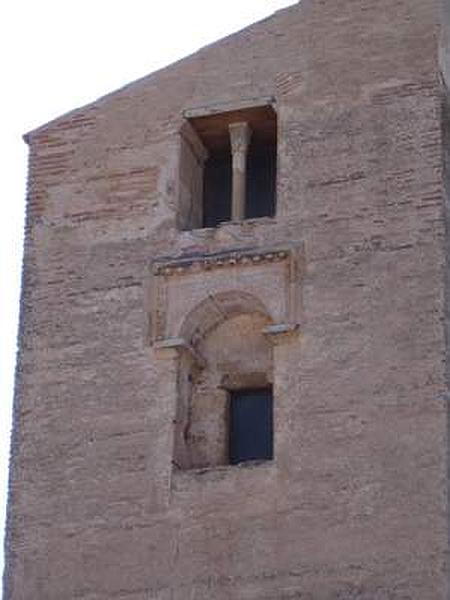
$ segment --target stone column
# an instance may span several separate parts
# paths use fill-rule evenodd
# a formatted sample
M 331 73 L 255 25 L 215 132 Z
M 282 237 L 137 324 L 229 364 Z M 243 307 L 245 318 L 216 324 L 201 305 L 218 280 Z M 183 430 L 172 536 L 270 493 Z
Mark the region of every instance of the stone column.
M 248 149 L 251 135 L 251 131 L 247 122 L 230 123 L 229 127 L 232 155 L 232 221 L 238 221 L 245 218 L 246 195 L 246 168 Z

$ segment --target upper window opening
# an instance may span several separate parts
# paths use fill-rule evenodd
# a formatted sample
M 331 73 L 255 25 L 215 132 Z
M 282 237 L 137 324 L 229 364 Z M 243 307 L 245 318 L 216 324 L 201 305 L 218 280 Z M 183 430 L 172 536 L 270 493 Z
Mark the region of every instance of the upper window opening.
M 191 118 L 187 123 L 191 141 L 195 137 L 195 142 L 189 146 L 201 147 L 202 151 L 196 153 L 198 160 L 189 159 L 189 150 L 184 148 L 184 164 L 181 169 L 181 212 L 182 228 L 214 227 L 222 222 L 232 220 L 236 221 L 267 216 L 274 216 L 276 207 L 277 120 L 275 110 L 269 105 L 209 115 Z
M 218 151 L 217 153 L 210 155 L 205 165 L 203 179 L 202 210 L 203 215 L 202 224 L 203 227 L 215 227 L 221 222 L 231 220 L 232 168 L 231 152 Z

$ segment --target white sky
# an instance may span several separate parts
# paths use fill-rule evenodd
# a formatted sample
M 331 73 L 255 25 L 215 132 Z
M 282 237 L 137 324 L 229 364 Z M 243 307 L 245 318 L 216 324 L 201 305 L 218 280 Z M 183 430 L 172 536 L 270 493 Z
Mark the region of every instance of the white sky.
M 158 2 L 151 0 L 82 0 L 62 2 L 58 0 L 7 0 L 0 12 L 0 49 L 2 80 L 0 100 L 0 158 L 3 195 L 0 216 L 0 539 L 2 539 L 5 510 L 7 473 L 19 295 L 26 174 L 27 148 L 21 137 L 26 132 L 76 107 L 90 102 L 96 98 L 191 53 L 197 49 L 295 2 L 291 0 L 169 0 Z M 0 574 L 3 570 L 3 557 L 0 545 Z

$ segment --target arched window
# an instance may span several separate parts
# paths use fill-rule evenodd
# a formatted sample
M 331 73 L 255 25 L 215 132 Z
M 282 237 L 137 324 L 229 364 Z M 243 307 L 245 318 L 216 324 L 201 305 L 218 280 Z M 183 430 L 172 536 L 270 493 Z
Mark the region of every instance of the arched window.
M 274 459 L 278 463 L 288 439 L 278 427 L 287 408 L 286 396 L 289 392 L 289 374 L 285 366 L 290 364 L 289 345 L 298 339 L 301 304 L 299 282 L 303 267 L 303 253 L 300 247 L 295 246 L 288 248 L 245 249 L 156 259 L 152 262 L 148 284 L 148 338 L 152 348 L 154 384 L 153 398 L 160 402 L 159 408 L 166 417 L 159 422 L 163 426 L 155 433 L 166 449 L 167 471 L 160 471 L 170 482 L 174 466 L 184 470 L 239 463 L 245 461 Z
M 178 378 L 178 399 L 175 423 L 174 462 L 181 469 L 199 468 L 230 464 L 251 460 L 267 460 L 273 457 L 272 393 L 273 373 L 273 347 L 263 332 L 272 322 L 261 303 L 250 294 L 230 292 L 209 298 L 195 309 L 186 319 L 182 329 L 183 337 L 200 360 L 192 360 L 192 354 L 185 354 L 180 358 Z

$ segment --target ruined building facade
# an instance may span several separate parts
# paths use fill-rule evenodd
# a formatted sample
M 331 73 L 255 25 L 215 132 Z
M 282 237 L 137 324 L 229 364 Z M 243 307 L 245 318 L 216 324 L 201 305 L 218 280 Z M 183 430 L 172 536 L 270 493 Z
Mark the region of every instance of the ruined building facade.
M 436 0 L 304 0 L 189 57 L 28 134 L 30 160 L 21 327 L 13 433 L 4 600 L 448 600 L 447 421 L 448 398 L 446 177 L 447 119 L 447 7 Z

